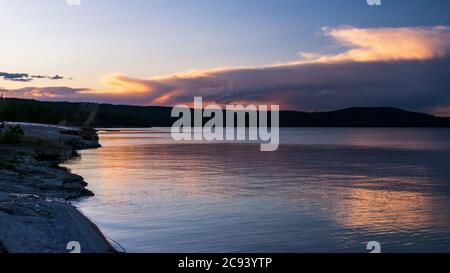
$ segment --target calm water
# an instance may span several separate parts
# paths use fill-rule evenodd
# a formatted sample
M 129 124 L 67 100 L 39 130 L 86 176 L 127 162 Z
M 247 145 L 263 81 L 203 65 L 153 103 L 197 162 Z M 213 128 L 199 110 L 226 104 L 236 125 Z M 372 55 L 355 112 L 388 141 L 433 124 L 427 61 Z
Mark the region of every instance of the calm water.
M 82 151 L 82 158 L 67 164 L 74 172 L 85 177 L 96 196 L 77 203 L 78 207 L 99 226 L 107 236 L 119 242 L 130 252 L 366 252 L 365 245 L 368 241 L 380 241 L 385 252 L 450 252 L 450 129 L 344 129 L 329 128 L 325 129 L 282 129 L 280 150 L 273 153 L 260 153 L 259 145 L 248 143 L 174 144 L 167 129 L 157 129 L 101 133 L 102 149 Z

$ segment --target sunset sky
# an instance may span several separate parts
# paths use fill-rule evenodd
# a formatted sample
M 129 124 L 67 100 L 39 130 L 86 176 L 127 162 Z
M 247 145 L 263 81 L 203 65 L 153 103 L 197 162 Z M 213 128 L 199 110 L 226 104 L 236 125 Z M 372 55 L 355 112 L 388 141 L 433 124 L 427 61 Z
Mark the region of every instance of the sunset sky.
M 141 105 L 172 105 L 192 102 L 194 96 L 203 96 L 205 101 L 221 104 L 234 103 L 263 103 L 280 104 L 282 109 L 312 111 L 331 110 L 355 106 L 390 106 L 450 116 L 450 0 L 384 0 L 379 7 L 368 6 L 365 0 L 244 0 L 240 1 L 220 0 L 82 0 L 80 6 L 68 6 L 65 0 L 0 0 L 0 92 L 7 97 L 22 97 L 56 101 L 89 101 Z

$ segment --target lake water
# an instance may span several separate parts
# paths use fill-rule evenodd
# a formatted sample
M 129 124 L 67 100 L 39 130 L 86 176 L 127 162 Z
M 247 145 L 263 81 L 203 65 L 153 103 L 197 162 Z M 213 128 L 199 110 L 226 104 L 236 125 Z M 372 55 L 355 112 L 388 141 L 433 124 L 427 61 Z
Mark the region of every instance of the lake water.
M 100 133 L 102 149 L 81 151 L 82 157 L 67 164 L 73 172 L 83 176 L 97 196 L 75 203 L 80 210 L 96 223 L 107 236 L 117 241 L 130 252 L 367 252 L 366 245 L 369 241 L 380 241 L 383 252 L 450 252 L 450 129 L 405 129 L 313 128 L 281 130 L 281 146 L 277 152 L 262 153 L 256 143 L 173 143 L 168 129 L 152 129 Z

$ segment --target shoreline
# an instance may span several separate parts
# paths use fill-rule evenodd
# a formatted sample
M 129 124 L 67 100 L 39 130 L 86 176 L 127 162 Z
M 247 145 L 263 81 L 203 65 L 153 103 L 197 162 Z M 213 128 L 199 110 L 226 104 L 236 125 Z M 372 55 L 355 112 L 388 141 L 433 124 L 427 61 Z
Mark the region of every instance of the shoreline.
M 67 244 L 74 241 L 80 244 L 82 253 L 105 253 L 116 252 L 97 226 L 73 206 L 69 201 L 85 197 L 94 196 L 92 192 L 87 189 L 87 184 L 81 176 L 71 173 L 69 169 L 60 166 L 60 164 L 78 155 L 77 150 L 97 148 L 101 147 L 98 142 L 98 136 L 95 130 L 41 124 L 19 123 L 6 123 L 9 128 L 19 124 L 23 131 L 23 135 L 18 143 L 0 143 L 0 223 L 0 253 L 68 253 L 72 250 L 67 249 Z

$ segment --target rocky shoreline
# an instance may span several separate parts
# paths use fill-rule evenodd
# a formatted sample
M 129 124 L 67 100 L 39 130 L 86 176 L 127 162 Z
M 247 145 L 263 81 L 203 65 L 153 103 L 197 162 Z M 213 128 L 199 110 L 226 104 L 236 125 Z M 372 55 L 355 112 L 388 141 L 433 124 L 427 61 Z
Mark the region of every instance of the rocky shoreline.
M 96 226 L 70 204 L 70 200 L 93 195 L 87 188 L 87 184 L 82 177 L 72 173 L 67 169 L 58 165 L 77 155 L 77 150 L 95 148 L 100 147 L 96 130 L 34 124 L 20 124 L 20 128 L 23 133 L 19 142 L 15 143 L 0 143 L 0 253 L 68 253 L 67 244 L 71 242 L 78 242 L 82 253 L 95 253 L 114 252 L 113 248 Z M 8 123 L 7 127 L 11 128 L 18 124 Z

